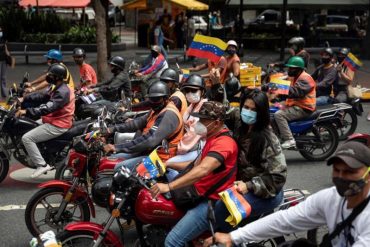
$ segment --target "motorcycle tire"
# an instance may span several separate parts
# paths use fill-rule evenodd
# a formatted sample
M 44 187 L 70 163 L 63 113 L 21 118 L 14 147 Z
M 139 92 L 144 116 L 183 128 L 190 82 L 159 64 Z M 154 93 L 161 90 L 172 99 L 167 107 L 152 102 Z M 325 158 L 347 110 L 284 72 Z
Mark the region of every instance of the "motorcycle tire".
M 314 244 L 318 245 L 323 242 L 323 237 L 328 233 L 329 233 L 327 226 L 323 226 L 321 227 L 309 230 L 307 233 L 307 239 Z
M 4 153 L 0 153 L 0 183 L 5 179 L 9 171 L 9 160 L 7 159 L 5 154 Z
M 63 213 L 64 218 L 58 222 L 54 222 L 53 215 L 57 213 L 58 207 L 55 207 L 55 204 L 61 205 L 60 204 L 64 195 L 64 191 L 62 188 L 52 187 L 44 188 L 40 190 L 35 194 L 31 198 L 27 204 L 25 211 L 25 219 L 26 225 L 29 231 L 32 235 L 36 237 L 40 234 L 45 232 L 49 230 L 56 232 L 63 230 L 64 226 L 70 223 L 75 221 L 75 207 L 79 207 L 80 214 L 79 221 L 90 221 L 90 211 L 88 203 L 85 198 L 79 198 L 74 202 L 70 202 L 67 206 L 68 208 L 72 203 L 74 207 L 70 210 L 66 209 Z M 41 205 L 45 207 L 45 204 L 47 204 L 48 208 L 46 212 L 36 212 L 37 206 Z M 55 202 L 48 201 L 47 198 L 55 195 L 60 195 Z M 40 229 L 40 226 L 36 224 L 40 222 L 44 222 L 43 226 L 47 229 Z M 36 219 L 37 215 L 44 217 L 41 221 Z
M 57 238 L 61 243 L 63 247 L 80 247 L 93 246 L 95 240 L 94 239 L 96 236 L 95 232 L 80 230 L 73 231 L 69 231 L 65 230 L 65 231 L 61 232 L 56 236 Z M 105 241 L 98 246 L 100 247 L 114 247 L 114 243 L 107 243 L 107 241 Z
M 301 144 L 307 148 L 304 148 L 298 147 L 298 140 L 297 142 L 297 146 L 299 150 L 299 153 L 306 159 L 310 161 L 323 161 L 330 157 L 335 151 L 338 145 L 339 139 L 337 129 L 331 124 L 324 124 L 320 125 L 317 125 L 315 128 L 319 130 L 320 138 L 325 138 L 324 142 L 326 143 L 326 137 L 331 139 L 329 140 L 330 147 L 325 150 L 321 149 L 324 151 L 322 154 L 314 154 L 313 152 L 318 149 L 314 147 L 315 143 L 312 143 L 311 147 L 309 145 Z M 329 134 L 325 136 L 321 134 L 325 131 Z M 306 133 L 308 134 L 312 133 L 312 128 L 311 132 Z M 315 136 L 314 132 L 312 136 Z M 314 149 L 312 149 L 313 146 Z
M 351 135 L 355 132 L 358 124 L 358 121 L 356 113 L 351 109 L 346 109 L 348 110 L 344 110 L 344 113 L 342 117 L 343 127 L 344 128 L 338 128 L 337 131 L 338 129 L 339 140 L 343 141 L 344 140 L 345 140 Z

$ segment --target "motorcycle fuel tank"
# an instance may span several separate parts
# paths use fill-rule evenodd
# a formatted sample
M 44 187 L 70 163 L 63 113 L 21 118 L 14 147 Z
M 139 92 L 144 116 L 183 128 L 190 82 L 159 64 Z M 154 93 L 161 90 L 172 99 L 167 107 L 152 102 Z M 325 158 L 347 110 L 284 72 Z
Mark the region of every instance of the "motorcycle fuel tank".
M 99 164 L 99 171 L 109 170 L 113 170 L 116 164 L 123 161 L 123 159 L 121 159 L 110 157 L 102 157 Z
M 145 224 L 171 225 L 175 224 L 184 216 L 184 212 L 176 208 L 176 207 L 172 201 L 165 198 L 161 195 L 158 196 L 157 199 L 153 199 L 150 193 L 147 189 L 142 189 L 138 194 L 135 205 L 135 213 L 139 220 Z

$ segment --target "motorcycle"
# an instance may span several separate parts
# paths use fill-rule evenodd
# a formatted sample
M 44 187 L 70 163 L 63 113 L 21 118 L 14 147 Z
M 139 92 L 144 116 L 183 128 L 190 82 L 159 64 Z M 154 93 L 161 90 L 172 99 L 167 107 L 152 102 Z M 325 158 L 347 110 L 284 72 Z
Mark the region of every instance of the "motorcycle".
M 36 170 L 36 166 L 29 160 L 27 152 L 21 140 L 24 134 L 40 125 L 39 123 L 25 117 L 16 118 L 15 114 L 17 110 L 17 101 L 7 111 L 4 107 L 0 107 L 0 172 L 0 183 L 6 178 L 9 168 L 9 162 L 12 156 L 23 165 Z M 72 127 L 66 132 L 60 136 L 51 140 L 37 144 L 40 151 L 47 164 L 56 167 L 58 163 L 63 162 L 66 157 L 73 137 L 82 133 L 86 125 L 91 120 L 82 120 L 74 123 Z
M 170 230 L 183 216 L 184 212 L 175 207 L 168 194 L 160 195 L 154 200 L 151 195 L 149 189 L 156 181 L 141 175 L 137 172 L 132 172 L 123 166 L 113 177 L 105 177 L 101 183 L 105 185 L 104 192 L 100 194 L 105 196 L 106 205 L 110 212 L 110 215 L 104 223 L 100 224 L 89 222 L 80 222 L 72 223 L 66 226 L 63 232 L 59 233 L 57 237 L 61 242 L 63 246 L 106 246 L 123 247 L 124 238 L 123 240 L 124 230 L 120 221 L 120 217 L 124 219 L 129 223 L 134 220 L 138 237 L 135 246 L 163 246 L 164 241 L 167 234 Z M 292 190 L 292 194 L 285 196 L 283 204 L 278 209 L 285 209 L 295 205 L 304 199 L 304 194 L 298 190 Z M 260 246 L 275 246 L 285 240 L 283 236 L 269 240 L 260 242 Z M 120 238 L 109 229 L 116 220 L 120 230 Z M 196 246 L 202 245 L 202 239 L 198 238 L 192 242 Z M 109 186 L 110 194 L 105 191 Z
M 347 108 L 342 112 L 341 121 L 342 119 L 342 126 L 337 128 L 339 137 L 339 140 L 345 140 L 356 131 L 358 123 L 357 115 L 358 116 L 362 116 L 363 109 L 360 98 L 355 98 L 349 100 L 348 104 L 344 103 L 339 103 L 335 105 L 341 104 Z
M 326 106 L 320 107 L 307 118 L 289 122 L 289 126 L 296 142 L 296 148 L 292 148 L 292 150 L 296 150 L 305 158 L 310 161 L 324 161 L 334 153 L 338 145 L 339 140 L 337 128 L 342 126 L 341 116 L 342 118 L 342 112 L 350 107 L 342 104 L 335 104 Z M 276 122 L 274 120 L 274 113 L 280 109 L 279 106 L 270 107 L 271 125 L 277 135 L 279 136 L 279 129 Z

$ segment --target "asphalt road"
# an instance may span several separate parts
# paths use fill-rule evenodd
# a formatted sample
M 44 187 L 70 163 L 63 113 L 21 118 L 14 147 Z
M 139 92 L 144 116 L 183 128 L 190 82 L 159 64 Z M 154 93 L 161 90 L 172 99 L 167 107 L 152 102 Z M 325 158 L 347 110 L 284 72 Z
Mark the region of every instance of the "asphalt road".
M 31 196 L 38 190 L 37 185 L 38 182 L 46 181 L 52 177 L 52 173 L 36 181 L 30 182 L 28 177 L 32 172 L 15 163 L 11 167 L 11 173 L 4 182 L 0 184 L 0 247 L 12 247 L 29 246 L 29 242 L 31 237 L 26 227 L 24 219 L 24 208 Z M 330 172 L 330 168 L 326 166 L 325 162 L 308 162 L 296 152 L 291 151 L 287 151 L 286 155 L 288 166 L 288 179 L 285 188 L 298 188 L 306 190 L 312 193 L 331 185 Z M 27 71 L 31 74 L 31 79 L 39 75 L 41 71 L 45 70 L 43 58 L 32 58 L 30 65 L 18 64 L 16 69 L 8 71 L 8 83 L 19 82 L 22 78 L 24 72 Z M 366 115 L 370 108 L 370 103 L 364 103 L 365 114 L 359 120 L 357 132 L 370 132 L 369 124 L 366 120 Z M 97 211 L 97 216 L 96 222 L 103 222 L 107 216 L 107 212 L 103 209 L 99 208 Z M 72 74 L 77 78 L 78 68 L 70 66 Z M 128 246 L 130 246 L 135 235 L 132 231 L 129 235 L 129 241 Z M 67 57 L 66 61 L 67 65 L 72 65 L 72 59 Z

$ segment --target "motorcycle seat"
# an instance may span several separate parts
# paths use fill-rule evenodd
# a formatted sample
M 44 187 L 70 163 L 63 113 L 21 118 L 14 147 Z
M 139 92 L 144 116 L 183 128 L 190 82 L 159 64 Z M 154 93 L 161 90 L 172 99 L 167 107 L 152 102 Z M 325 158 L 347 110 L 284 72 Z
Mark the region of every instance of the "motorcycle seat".
M 59 140 L 72 140 L 73 138 L 74 137 L 82 134 L 85 129 L 87 124 L 90 123 L 91 120 L 90 119 L 86 119 L 84 120 L 76 121 L 74 122 L 72 127 L 66 132 L 64 133 L 60 136 L 55 139 Z

